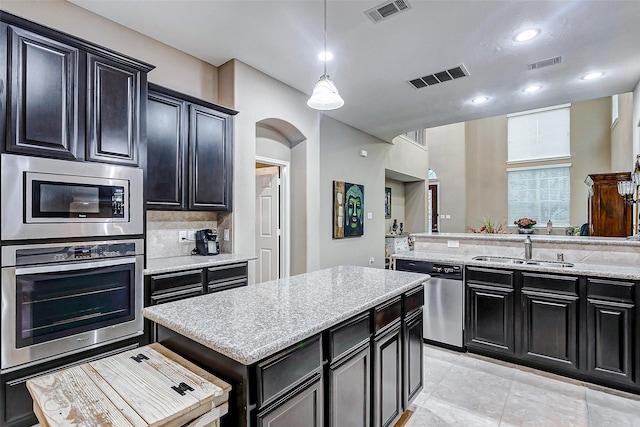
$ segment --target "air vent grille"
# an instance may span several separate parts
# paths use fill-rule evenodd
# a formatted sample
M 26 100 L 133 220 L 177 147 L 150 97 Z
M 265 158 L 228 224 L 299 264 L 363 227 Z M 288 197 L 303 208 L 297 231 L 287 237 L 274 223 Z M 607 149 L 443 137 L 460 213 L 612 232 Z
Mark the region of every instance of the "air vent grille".
M 562 62 L 562 56 L 558 56 L 556 57 L 547 59 L 530 64 L 528 64 L 528 69 L 531 70 L 537 69 L 545 67 L 554 65 L 559 64 Z
M 428 75 L 423 76 L 415 79 L 410 80 L 409 82 L 414 88 L 419 89 L 424 87 L 431 86 L 447 81 L 461 78 L 469 75 L 469 74 L 464 65 L 462 65 L 443 71 Z
M 372 21 L 372 22 L 377 23 L 401 12 L 411 9 L 410 4 L 405 0 L 391 0 L 387 1 L 364 12 Z

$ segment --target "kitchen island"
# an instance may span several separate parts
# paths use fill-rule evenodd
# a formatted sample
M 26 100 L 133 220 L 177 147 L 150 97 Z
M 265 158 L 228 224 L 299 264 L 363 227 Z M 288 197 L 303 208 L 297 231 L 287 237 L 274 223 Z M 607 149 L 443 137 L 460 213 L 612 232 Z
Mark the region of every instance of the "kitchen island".
M 143 315 L 158 325 L 158 341 L 172 350 L 193 361 L 231 384 L 234 391 L 230 399 L 230 411 L 223 424 L 237 426 L 286 425 L 295 421 L 296 425 L 321 426 L 328 417 L 330 425 L 392 425 L 422 388 L 422 327 L 423 283 L 429 275 L 352 266 L 341 266 L 283 279 L 146 308 Z

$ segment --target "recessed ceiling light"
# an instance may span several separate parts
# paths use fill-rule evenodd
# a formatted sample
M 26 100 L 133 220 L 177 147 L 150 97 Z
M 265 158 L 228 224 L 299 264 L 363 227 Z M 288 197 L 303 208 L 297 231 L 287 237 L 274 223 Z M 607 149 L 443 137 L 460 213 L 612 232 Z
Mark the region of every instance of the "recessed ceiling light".
M 591 80 L 599 78 L 603 76 L 605 74 L 602 72 L 590 72 L 582 77 L 583 80 Z
M 488 97 L 484 96 L 478 96 L 480 97 L 473 98 L 471 102 L 475 104 L 481 104 L 486 102 L 490 99 Z
M 318 59 L 322 61 L 324 61 L 326 55 L 326 60 L 329 61 L 333 59 L 333 55 L 332 53 L 327 51 L 328 52 L 320 52 L 318 55 Z
M 515 41 L 521 42 L 530 40 L 536 37 L 540 32 L 540 30 L 534 29 L 528 29 L 518 33 L 514 38 Z
M 542 87 L 539 85 L 531 85 L 522 90 L 527 93 L 531 93 L 539 91 Z

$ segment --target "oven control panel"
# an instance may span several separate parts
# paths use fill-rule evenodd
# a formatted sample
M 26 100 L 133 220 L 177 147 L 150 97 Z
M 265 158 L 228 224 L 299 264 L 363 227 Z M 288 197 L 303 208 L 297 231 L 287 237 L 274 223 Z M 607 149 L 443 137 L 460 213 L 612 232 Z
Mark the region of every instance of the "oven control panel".
M 16 265 L 27 265 L 76 261 L 132 256 L 136 255 L 136 242 L 117 242 L 119 243 L 99 244 L 88 243 L 86 244 L 63 244 L 59 246 L 53 245 L 47 245 L 41 248 L 16 249 Z

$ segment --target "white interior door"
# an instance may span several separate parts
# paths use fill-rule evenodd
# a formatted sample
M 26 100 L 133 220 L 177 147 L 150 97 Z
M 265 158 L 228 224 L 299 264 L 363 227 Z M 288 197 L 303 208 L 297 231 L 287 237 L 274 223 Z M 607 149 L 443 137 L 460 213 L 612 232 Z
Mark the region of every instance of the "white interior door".
M 256 272 L 256 283 L 279 279 L 280 252 L 279 209 L 280 204 L 279 197 L 279 166 L 256 168 L 256 248 L 258 260 Z

